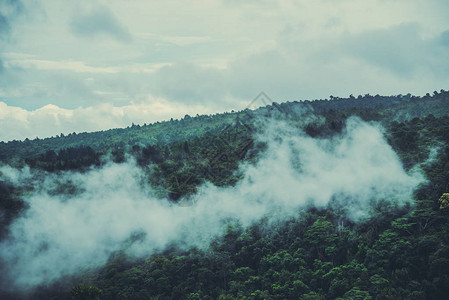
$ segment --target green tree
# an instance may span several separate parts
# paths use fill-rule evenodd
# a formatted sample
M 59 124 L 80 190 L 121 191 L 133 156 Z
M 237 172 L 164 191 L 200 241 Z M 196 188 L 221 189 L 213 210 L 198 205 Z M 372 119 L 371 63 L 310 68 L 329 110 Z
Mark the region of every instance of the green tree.
M 99 300 L 101 295 L 102 295 L 102 290 L 101 290 L 94 286 L 81 284 L 73 287 L 70 292 L 72 299 L 77 300 Z

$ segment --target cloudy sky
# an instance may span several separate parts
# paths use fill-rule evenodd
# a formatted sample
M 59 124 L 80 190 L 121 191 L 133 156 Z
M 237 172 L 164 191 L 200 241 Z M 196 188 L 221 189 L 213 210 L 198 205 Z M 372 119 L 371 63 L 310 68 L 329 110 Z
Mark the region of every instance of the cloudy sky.
M 330 95 L 343 97 L 353 94 L 411 94 L 420 95 L 449 87 L 449 2 L 444 0 L 319 0 L 239 1 L 235 0 L 195 1 L 110 0 L 106 1 L 88 0 L 73 1 L 53 0 L 0 0 L 0 140 L 20 139 L 51 136 L 61 133 L 89 131 L 128 126 L 133 122 L 143 124 L 182 116 L 244 109 L 260 91 L 265 91 L 275 102 L 326 98 Z

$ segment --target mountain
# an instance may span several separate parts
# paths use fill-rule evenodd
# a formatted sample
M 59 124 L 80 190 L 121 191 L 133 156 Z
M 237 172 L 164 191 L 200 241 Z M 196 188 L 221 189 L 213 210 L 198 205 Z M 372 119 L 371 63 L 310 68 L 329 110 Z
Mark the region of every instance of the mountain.
M 50 138 L 0 143 L 0 218 L 1 297 L 8 299 L 443 299 L 449 291 L 449 92 L 443 91 L 422 97 L 369 95 L 326 100 L 274 103 L 256 109 L 205 116 L 186 116 L 182 119 L 91 133 L 78 133 Z
M 65 148 L 74 148 L 82 146 L 88 146 L 97 151 L 105 152 L 114 150 L 119 151 L 124 151 L 135 145 L 160 145 L 202 136 L 207 133 L 212 134 L 221 131 L 229 125 L 235 123 L 237 118 L 245 118 L 250 114 L 255 116 L 268 115 L 274 111 L 296 117 L 300 117 L 305 114 L 332 114 L 338 111 L 345 115 L 354 114 L 368 120 L 375 120 L 388 123 L 393 120 L 400 121 L 410 120 L 415 117 L 424 117 L 431 114 L 437 117 L 449 115 L 449 91 L 441 90 L 440 94 L 435 91 L 432 97 L 429 93 L 423 97 L 418 97 L 409 95 L 387 96 L 372 95 L 367 94 L 363 96 L 344 98 L 333 98 L 329 100 L 322 100 L 294 102 L 275 103 L 251 111 L 247 109 L 243 111 L 237 112 L 191 117 L 187 115 L 182 120 L 173 120 L 144 125 L 133 125 L 129 127 L 89 133 L 75 133 L 49 138 L 20 141 L 0 142 L 0 159 L 4 161 L 14 158 L 27 158 L 42 154 L 49 150 L 58 151 Z

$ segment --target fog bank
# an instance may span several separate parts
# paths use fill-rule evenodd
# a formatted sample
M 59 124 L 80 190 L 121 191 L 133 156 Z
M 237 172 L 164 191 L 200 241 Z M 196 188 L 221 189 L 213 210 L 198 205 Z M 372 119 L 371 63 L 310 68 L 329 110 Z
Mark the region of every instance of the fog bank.
M 217 187 L 209 183 L 202 185 L 193 199 L 191 206 L 180 206 L 152 196 L 151 189 L 146 183 L 145 175 L 132 159 L 122 164 L 109 163 L 98 169 L 93 169 L 85 173 L 64 172 L 57 176 L 45 173 L 41 176 L 29 169 L 14 170 L 9 167 L 0 167 L 0 179 L 21 185 L 32 179 L 39 187 L 24 199 L 30 208 L 11 225 L 9 238 L 0 244 L 0 257 L 7 266 L 7 274 L 14 288 L 31 288 L 86 269 L 103 265 L 114 251 L 126 248 L 129 254 L 143 256 L 162 250 L 169 244 L 176 244 L 180 247 L 207 247 L 212 238 L 221 235 L 227 220 L 236 220 L 245 227 L 265 217 L 274 222 L 297 216 L 298 210 L 309 205 L 324 207 L 330 203 L 344 207 L 348 217 L 356 222 L 367 215 L 371 204 L 381 200 L 403 203 L 412 201 L 413 191 L 423 179 L 419 173 L 406 173 L 397 156 L 385 140 L 381 128 L 374 124 L 365 123 L 355 118 L 349 118 L 343 134 L 327 139 L 314 139 L 282 122 L 267 122 L 263 131 L 255 138 L 269 145 L 255 165 L 243 164 L 240 168 L 244 175 L 243 179 L 233 187 Z M 79 192 L 73 195 L 54 194 L 55 187 L 65 182 L 77 186 Z M 130 237 L 138 235 L 139 239 L 132 244 Z

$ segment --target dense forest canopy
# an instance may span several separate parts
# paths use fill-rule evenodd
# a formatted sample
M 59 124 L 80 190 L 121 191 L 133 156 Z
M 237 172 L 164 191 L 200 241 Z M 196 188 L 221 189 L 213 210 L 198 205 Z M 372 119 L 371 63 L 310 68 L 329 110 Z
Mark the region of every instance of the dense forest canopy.
M 388 96 L 371 95 L 325 100 L 275 103 L 256 109 L 205 116 L 186 116 L 181 119 L 91 133 L 74 133 L 51 138 L 0 142 L 0 221 L 1 295 L 6 299 L 361 299 L 443 299 L 449 291 L 449 92 L 442 90 L 422 97 L 408 95 Z

